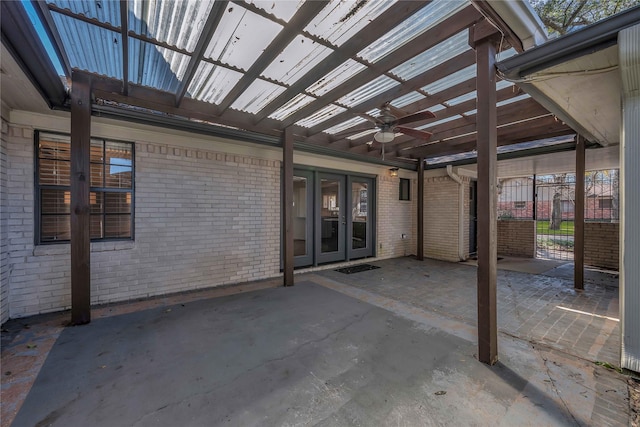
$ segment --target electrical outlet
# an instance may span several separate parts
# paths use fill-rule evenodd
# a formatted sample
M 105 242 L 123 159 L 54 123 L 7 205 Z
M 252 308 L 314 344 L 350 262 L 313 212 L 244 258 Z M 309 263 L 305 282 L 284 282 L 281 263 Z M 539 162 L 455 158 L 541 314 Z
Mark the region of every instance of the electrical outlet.
M 407 239 L 407 234 L 403 233 L 401 236 L 402 239 Z

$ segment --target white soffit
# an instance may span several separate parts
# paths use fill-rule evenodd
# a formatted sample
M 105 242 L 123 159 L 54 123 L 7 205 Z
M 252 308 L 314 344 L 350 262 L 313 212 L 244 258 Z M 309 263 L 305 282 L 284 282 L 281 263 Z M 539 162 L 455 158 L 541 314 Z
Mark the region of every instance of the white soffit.
M 620 139 L 619 125 L 621 121 L 620 98 L 621 91 L 618 64 L 618 49 L 616 45 L 588 55 L 582 56 L 546 69 L 529 76 L 532 80 L 527 83 L 533 86 L 566 112 L 570 116 L 575 118 L 594 137 L 596 142 L 602 145 L 618 144 Z

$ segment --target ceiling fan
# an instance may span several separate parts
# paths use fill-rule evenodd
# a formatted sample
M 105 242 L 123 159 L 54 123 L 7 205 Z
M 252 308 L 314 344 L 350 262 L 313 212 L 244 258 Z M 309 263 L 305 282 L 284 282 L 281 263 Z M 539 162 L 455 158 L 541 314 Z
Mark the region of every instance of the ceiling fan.
M 414 113 L 408 113 L 386 102 L 380 109 L 380 115 L 376 117 L 362 113 L 357 115 L 374 124 L 378 128 L 378 132 L 374 134 L 374 140 L 381 144 L 381 151 L 382 159 L 384 160 L 385 149 L 384 144 L 391 142 L 394 138 L 396 133 L 401 133 L 411 137 L 427 141 L 431 138 L 432 133 L 427 131 L 412 128 L 405 125 L 433 118 L 435 118 L 434 114 L 427 110 Z M 366 144 L 372 145 L 375 141 L 371 141 Z

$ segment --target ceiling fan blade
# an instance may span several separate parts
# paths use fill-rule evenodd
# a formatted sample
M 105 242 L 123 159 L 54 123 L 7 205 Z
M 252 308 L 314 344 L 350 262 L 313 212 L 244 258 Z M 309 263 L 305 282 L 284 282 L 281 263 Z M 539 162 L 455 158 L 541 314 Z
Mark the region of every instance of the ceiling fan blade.
M 426 131 L 410 128 L 402 126 L 395 126 L 394 131 L 402 133 L 408 136 L 427 141 L 430 139 L 433 133 Z
M 434 118 L 437 117 L 431 112 L 427 110 L 407 115 L 398 119 L 397 122 L 398 125 L 402 125 Z
M 367 120 L 377 125 L 382 124 L 384 123 L 379 119 L 364 113 L 359 113 L 356 115 Z
M 390 113 L 394 115 L 395 117 L 400 118 L 408 115 L 407 112 L 402 110 L 402 109 L 395 107 L 389 103 L 388 103 L 383 106 L 388 108 Z

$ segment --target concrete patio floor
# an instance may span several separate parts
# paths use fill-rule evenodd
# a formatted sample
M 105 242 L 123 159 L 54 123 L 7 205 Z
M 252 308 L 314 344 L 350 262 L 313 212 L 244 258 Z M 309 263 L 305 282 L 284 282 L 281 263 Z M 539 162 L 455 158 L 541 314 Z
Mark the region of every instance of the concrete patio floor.
M 476 361 L 475 302 L 475 266 L 403 258 L 374 262 L 380 269 L 347 275 L 330 270 L 295 275 L 297 287 L 272 289 L 279 281 L 267 281 L 230 289 L 220 289 L 97 308 L 90 326 L 63 328 L 66 312 L 7 322 L 2 334 L 2 425 L 26 426 L 43 425 L 186 425 L 628 425 L 630 413 L 626 377 L 593 362 L 618 363 L 617 290 L 615 276 L 588 276 L 584 292 L 573 291 L 571 282 L 549 268 L 548 276 L 501 270 L 498 283 L 499 363 L 491 368 Z M 249 292 L 228 296 L 237 290 Z

